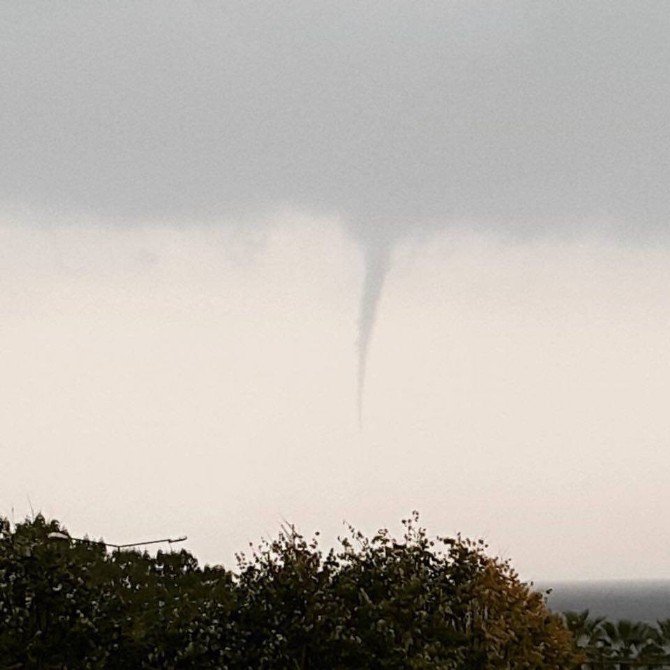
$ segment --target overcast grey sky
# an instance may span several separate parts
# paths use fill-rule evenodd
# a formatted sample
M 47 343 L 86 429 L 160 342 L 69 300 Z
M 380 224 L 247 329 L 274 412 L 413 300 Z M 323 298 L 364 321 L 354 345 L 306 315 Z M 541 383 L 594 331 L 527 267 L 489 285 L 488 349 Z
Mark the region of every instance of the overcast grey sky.
M 670 10 L 657 1 L 605 2 L 344 2 L 120 2 L 54 3 L 47 9 L 39 2 L 3 3 L 0 48 L 3 87 L 0 194 L 5 202 L 65 212 L 103 214 L 114 217 L 227 218 L 240 212 L 257 214 L 280 204 L 343 217 L 366 233 L 384 227 L 401 236 L 430 221 L 443 224 L 456 217 L 556 225 L 555 219 L 612 216 L 626 220 L 626 227 L 665 226 L 669 202 L 666 181 L 670 143 L 667 128 Z
M 669 392 L 667 303 L 669 190 L 670 10 L 664 2 L 274 2 L 8 2 L 0 5 L 0 362 L 3 384 L 0 408 L 0 449 L 5 465 L 1 511 L 24 509 L 26 496 L 78 529 L 126 540 L 133 533 L 189 532 L 198 555 L 213 561 L 263 532 L 273 532 L 281 515 L 335 532 L 340 518 L 375 526 L 418 507 L 435 529 L 486 534 L 531 577 L 668 576 L 662 509 L 667 508 L 668 430 L 663 399 Z M 364 430 L 356 427 L 356 370 L 360 358 L 367 371 Z M 624 528 L 638 528 L 645 551 L 619 546 Z

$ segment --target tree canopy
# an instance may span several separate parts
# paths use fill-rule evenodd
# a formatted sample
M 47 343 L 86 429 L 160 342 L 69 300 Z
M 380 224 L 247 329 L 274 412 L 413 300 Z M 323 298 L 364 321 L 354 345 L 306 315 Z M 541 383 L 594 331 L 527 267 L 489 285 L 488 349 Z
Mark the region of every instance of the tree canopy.
M 240 555 L 234 571 L 218 566 L 201 566 L 188 551 L 170 552 L 108 551 L 101 543 L 49 539 L 49 533 L 64 531 L 58 522 L 39 516 L 13 526 L 3 519 L 0 541 L 0 668 L 346 668 L 478 670 L 575 668 L 583 658 L 562 618 L 546 609 L 544 596 L 521 582 L 509 563 L 488 556 L 483 542 L 457 538 L 432 538 L 420 526 L 417 514 L 404 521 L 404 536 L 395 539 L 386 529 L 369 538 L 351 528 L 336 549 L 322 550 L 317 536 L 310 540 L 288 527 L 277 536 Z

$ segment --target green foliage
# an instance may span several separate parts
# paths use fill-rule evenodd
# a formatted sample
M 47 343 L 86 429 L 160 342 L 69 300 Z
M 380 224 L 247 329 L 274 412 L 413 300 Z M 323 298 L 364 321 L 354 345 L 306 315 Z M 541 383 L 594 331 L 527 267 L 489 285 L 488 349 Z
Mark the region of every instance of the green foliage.
M 633 622 L 624 619 L 616 622 L 609 621 L 602 617 L 591 618 L 587 609 L 581 612 L 567 612 L 564 616 L 566 624 L 580 649 L 585 653 L 586 657 L 583 667 L 589 670 L 596 670 L 605 668 L 618 669 L 637 668 L 650 670 L 670 667 L 670 620 L 660 621 L 654 626 L 645 623 Z
M 459 538 L 429 538 L 415 515 L 405 522 L 405 534 L 398 540 L 383 529 L 370 539 L 351 529 L 338 548 L 324 553 L 316 539 L 309 541 L 290 528 L 253 550 L 249 556 L 240 555 L 235 573 L 219 567 L 200 567 L 188 552 L 159 553 L 154 557 L 135 551 L 107 553 L 101 544 L 50 540 L 47 534 L 61 530 L 58 523 L 40 517 L 13 527 L 3 519 L 0 543 L 0 668 L 204 668 L 401 669 L 488 670 L 577 668 L 582 659 L 563 620 L 547 611 L 543 596 L 521 583 L 509 564 L 487 557 L 484 544 Z

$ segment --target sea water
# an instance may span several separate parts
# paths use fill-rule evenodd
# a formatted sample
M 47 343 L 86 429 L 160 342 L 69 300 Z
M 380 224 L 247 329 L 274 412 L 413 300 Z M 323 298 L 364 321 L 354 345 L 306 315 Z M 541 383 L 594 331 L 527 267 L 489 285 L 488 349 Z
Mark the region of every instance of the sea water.
M 548 605 L 552 610 L 561 612 L 589 610 L 592 616 L 603 616 L 611 620 L 628 619 L 635 621 L 653 623 L 659 620 L 670 619 L 670 580 L 628 581 L 601 581 L 576 581 L 535 584 L 535 588 L 543 591 L 551 589 L 548 599 Z

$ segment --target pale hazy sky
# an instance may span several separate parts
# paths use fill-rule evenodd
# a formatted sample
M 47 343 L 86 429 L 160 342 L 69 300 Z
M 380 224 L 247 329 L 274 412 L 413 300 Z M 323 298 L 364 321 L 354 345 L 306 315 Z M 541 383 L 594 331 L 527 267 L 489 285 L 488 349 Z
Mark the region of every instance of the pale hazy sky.
M 344 519 L 371 531 L 418 509 L 433 532 L 484 536 L 528 578 L 668 577 L 670 422 L 669 216 L 670 8 L 663 2 L 274 2 L 5 3 L 0 6 L 0 363 L 0 514 L 22 516 L 32 506 L 63 520 L 73 532 L 103 535 L 112 541 L 188 533 L 188 547 L 205 561 L 226 561 L 249 540 L 275 533 L 283 518 L 334 538 Z M 375 323 L 368 358 L 363 430 L 356 416 L 357 333 L 360 304 Z M 387 249 L 391 262 L 375 269 L 370 252 Z M 360 297 L 375 275 L 384 290 Z

